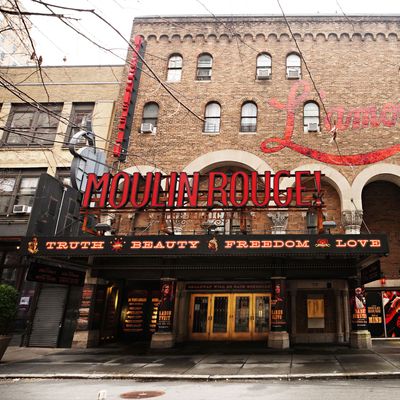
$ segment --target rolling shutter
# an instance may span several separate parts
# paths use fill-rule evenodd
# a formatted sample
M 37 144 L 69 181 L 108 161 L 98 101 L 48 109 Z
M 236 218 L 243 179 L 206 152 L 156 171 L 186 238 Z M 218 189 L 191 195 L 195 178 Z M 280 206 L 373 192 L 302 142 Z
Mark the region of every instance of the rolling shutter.
M 68 292 L 68 287 L 63 285 L 52 285 L 44 284 L 41 290 L 33 322 L 32 330 L 29 341 L 29 346 L 34 347 L 57 347 L 58 338 Z

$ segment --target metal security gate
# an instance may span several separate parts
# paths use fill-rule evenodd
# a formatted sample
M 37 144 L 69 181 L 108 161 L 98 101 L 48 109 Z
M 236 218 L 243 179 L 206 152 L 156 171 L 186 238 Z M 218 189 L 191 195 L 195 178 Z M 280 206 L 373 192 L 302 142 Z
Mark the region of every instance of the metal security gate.
M 36 347 L 57 347 L 58 339 L 63 317 L 68 291 L 68 286 L 60 285 L 43 284 L 38 301 L 31 332 L 29 340 L 29 346 Z

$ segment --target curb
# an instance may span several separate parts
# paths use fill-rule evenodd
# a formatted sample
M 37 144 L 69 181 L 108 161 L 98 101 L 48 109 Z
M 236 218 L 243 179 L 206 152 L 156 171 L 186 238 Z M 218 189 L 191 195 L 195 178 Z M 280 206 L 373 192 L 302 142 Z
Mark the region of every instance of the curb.
M 64 374 L 60 373 L 46 374 L 0 374 L 0 380 L 21 379 L 52 379 L 81 380 L 85 379 L 90 380 L 113 380 L 117 379 L 124 380 L 156 381 L 160 380 L 183 381 L 238 381 L 261 380 L 282 380 L 286 381 L 297 380 L 335 380 L 368 379 L 391 379 L 400 378 L 400 370 L 393 372 L 334 373 L 287 374 L 243 375 L 192 375 L 170 374 L 159 374 L 155 375 L 145 374 L 100 374 L 96 373 L 88 374 Z

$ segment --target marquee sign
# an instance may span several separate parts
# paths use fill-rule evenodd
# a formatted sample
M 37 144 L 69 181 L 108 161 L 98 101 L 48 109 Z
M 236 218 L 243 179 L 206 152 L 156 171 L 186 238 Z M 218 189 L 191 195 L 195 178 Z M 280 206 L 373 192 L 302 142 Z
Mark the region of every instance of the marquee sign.
M 82 203 L 83 208 L 90 208 L 93 203 L 100 208 L 110 207 L 114 209 L 122 209 L 129 206 L 134 209 L 153 208 L 168 208 L 227 207 L 240 208 L 248 206 L 259 208 L 265 208 L 270 206 L 281 207 L 310 207 L 313 203 L 313 199 L 310 194 L 307 199 L 306 192 L 311 192 L 304 184 L 305 179 L 313 179 L 314 183 L 312 191 L 318 195 L 321 191 L 321 171 L 298 171 L 293 174 L 286 170 L 282 170 L 272 174 L 268 171 L 261 175 L 255 171 L 251 172 L 239 171 L 229 174 L 222 172 L 211 172 L 207 175 L 201 175 L 197 172 L 190 176 L 184 172 L 173 172 L 169 175 L 163 175 L 159 172 L 149 173 L 144 177 L 138 172 L 131 174 L 122 171 L 115 174 L 107 173 L 99 177 L 95 174 L 88 174 L 88 180 Z M 285 187 L 281 187 L 282 178 L 293 178 L 295 184 Z
M 297 256 L 306 255 L 325 256 L 329 255 L 340 256 L 383 255 L 389 253 L 386 235 L 382 234 L 364 235 L 358 235 L 214 235 L 170 235 L 148 236 L 107 236 L 91 238 L 85 237 L 66 238 L 58 237 L 40 237 L 26 238 L 20 249 L 25 255 L 46 256 L 105 256 L 130 255 L 143 256 L 188 255 L 223 256 L 238 255 L 249 256 L 253 255 L 276 256 L 282 255 Z

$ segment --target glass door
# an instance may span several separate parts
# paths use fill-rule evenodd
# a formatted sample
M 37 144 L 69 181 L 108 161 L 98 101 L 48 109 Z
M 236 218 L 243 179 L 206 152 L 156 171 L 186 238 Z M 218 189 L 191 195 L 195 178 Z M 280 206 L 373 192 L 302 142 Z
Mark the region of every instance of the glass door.
M 253 294 L 253 316 L 251 317 L 252 323 L 252 340 L 261 340 L 267 337 L 270 327 L 270 295 L 264 294 Z
M 251 312 L 252 294 L 233 294 L 232 308 L 233 324 L 232 334 L 231 335 L 232 339 L 251 340 L 250 320 Z
M 189 323 L 189 333 L 190 339 L 195 340 L 209 340 L 210 324 L 211 320 L 210 309 L 210 301 L 211 295 L 192 295 L 191 298 L 190 308 Z
M 212 296 L 212 303 L 211 326 L 211 338 L 216 340 L 221 339 L 228 339 L 229 337 L 230 326 L 228 317 L 229 311 L 229 294 L 216 294 Z

